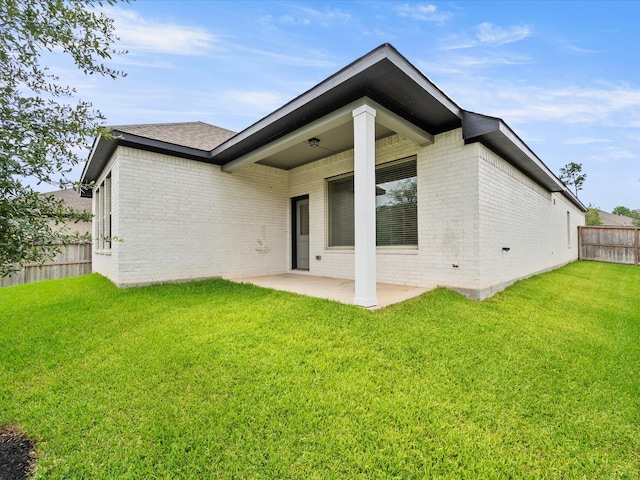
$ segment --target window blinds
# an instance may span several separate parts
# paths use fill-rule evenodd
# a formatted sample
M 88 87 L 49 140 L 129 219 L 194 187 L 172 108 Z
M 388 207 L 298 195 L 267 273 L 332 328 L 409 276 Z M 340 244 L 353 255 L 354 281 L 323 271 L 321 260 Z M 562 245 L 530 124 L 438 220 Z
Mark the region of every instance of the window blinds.
M 376 245 L 381 246 L 414 246 L 418 244 L 417 193 L 417 182 L 416 159 L 381 167 L 376 170 Z M 329 210 L 329 246 L 354 246 L 354 195 L 353 176 L 347 176 L 328 182 Z

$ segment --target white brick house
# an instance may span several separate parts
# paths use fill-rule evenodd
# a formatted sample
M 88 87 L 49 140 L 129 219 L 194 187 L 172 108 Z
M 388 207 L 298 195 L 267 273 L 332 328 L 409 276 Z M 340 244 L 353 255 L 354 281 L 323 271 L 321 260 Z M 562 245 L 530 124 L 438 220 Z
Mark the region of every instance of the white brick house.
M 462 110 L 391 46 L 384 44 L 238 134 L 200 122 L 114 127 L 114 139 L 97 138 L 81 179 L 96 184 L 83 194 L 94 198 L 94 269 L 121 286 L 214 277 L 243 277 L 301 271 L 320 276 L 355 279 L 355 304 L 366 306 L 376 305 L 376 281 L 419 286 L 444 285 L 481 300 L 519 279 L 577 260 L 577 227 L 584 224 L 584 206 L 502 120 Z M 107 241 L 113 235 L 123 242 Z

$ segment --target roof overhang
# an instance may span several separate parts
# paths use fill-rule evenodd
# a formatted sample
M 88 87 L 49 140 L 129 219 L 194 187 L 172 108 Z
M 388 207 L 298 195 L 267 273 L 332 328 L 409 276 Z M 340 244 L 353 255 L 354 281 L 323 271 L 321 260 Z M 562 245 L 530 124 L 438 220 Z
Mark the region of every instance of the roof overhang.
M 352 110 L 366 103 L 376 110 L 376 139 L 396 132 L 422 145 L 433 142 L 434 135 L 462 127 L 463 137 L 466 143 L 481 142 L 551 192 L 560 192 L 585 212 L 585 207 L 502 120 L 466 111 L 460 108 L 391 45 L 383 44 L 285 105 L 209 151 L 201 150 L 113 130 L 110 137 L 99 137 L 95 142 L 81 178 L 84 184 L 96 181 L 118 145 L 142 149 L 219 165 L 226 171 L 231 172 L 247 164 L 256 163 L 287 169 L 310 162 L 353 146 Z M 308 147 L 307 139 L 324 135 L 321 149 Z M 82 196 L 92 196 L 89 189 Z
M 466 144 L 479 142 L 499 155 L 550 192 L 560 192 L 583 211 L 587 210 L 584 205 L 510 128 L 502 119 L 467 111 L 462 111 L 462 128 L 463 138 Z
M 422 137 L 426 138 L 461 126 L 461 109 L 391 45 L 383 44 L 277 110 L 210 151 L 199 151 L 114 130 L 111 138 L 98 137 L 81 178 L 83 184 L 95 181 L 118 145 L 127 146 L 180 156 L 223 166 L 240 158 L 258 160 L 257 151 L 272 154 L 294 139 L 299 142 L 304 136 L 303 131 L 311 131 L 317 126 L 321 132 L 331 125 L 337 125 L 344 120 L 350 105 L 366 97 L 382 114 L 378 137 L 398 131 L 409 138 Z M 299 165 L 318 159 L 319 150 L 307 148 L 298 152 Z M 288 162 L 283 162 L 284 168 L 291 168 Z M 420 144 L 425 142 L 418 138 Z
M 365 97 L 394 115 L 397 123 L 401 119 L 421 130 L 432 135 L 444 132 L 461 126 L 461 109 L 389 44 L 384 44 L 327 79 L 214 149 L 211 153 L 213 163 L 223 165 L 250 154 L 256 150 L 280 139 L 336 112 Z

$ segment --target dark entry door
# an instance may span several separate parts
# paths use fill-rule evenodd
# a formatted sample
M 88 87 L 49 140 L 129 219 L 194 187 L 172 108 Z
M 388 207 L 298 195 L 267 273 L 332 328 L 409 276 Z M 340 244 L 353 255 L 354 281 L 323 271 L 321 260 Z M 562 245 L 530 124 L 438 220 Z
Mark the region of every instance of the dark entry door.
M 293 200 L 295 210 L 294 221 L 295 225 L 294 246 L 293 250 L 294 256 L 293 268 L 309 270 L 309 201 L 308 197 Z

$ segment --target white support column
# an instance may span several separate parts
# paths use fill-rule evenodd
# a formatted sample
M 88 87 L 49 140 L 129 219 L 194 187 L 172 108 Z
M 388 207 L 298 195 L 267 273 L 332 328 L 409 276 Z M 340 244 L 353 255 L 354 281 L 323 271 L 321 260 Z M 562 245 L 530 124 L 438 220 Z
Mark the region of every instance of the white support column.
M 354 134 L 354 191 L 355 245 L 355 294 L 354 303 L 360 306 L 369 307 L 377 305 L 376 280 L 376 233 L 375 178 L 375 121 L 376 111 L 368 105 L 363 105 L 353 110 Z

